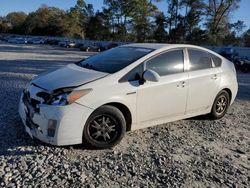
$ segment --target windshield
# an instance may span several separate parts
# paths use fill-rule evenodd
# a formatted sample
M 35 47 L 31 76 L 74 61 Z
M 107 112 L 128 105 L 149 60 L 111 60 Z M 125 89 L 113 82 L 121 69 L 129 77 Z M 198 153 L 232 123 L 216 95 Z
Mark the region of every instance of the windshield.
M 78 65 L 85 68 L 91 69 L 102 72 L 110 73 L 114 73 L 124 68 L 140 58 L 144 56 L 152 51 L 152 49 L 145 48 L 131 47 L 118 47 L 112 49 L 88 58 L 83 61 L 79 62 Z

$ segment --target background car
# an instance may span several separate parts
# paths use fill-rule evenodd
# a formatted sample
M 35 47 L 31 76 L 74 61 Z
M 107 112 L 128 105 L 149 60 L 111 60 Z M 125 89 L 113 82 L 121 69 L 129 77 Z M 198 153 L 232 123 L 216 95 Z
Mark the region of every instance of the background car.
M 40 38 L 32 38 L 31 40 L 31 44 L 45 44 L 46 43 L 46 39 Z
M 118 45 L 118 43 L 117 43 L 111 42 L 113 43 L 108 44 L 107 49 L 111 49 L 117 47 Z
M 77 44 L 73 41 L 61 41 L 57 44 L 62 47 L 71 48 L 76 47 Z
M 81 51 L 90 52 L 100 52 L 101 51 L 101 47 L 96 45 L 82 45 L 80 48 Z
M 10 43 L 21 44 L 27 44 L 27 38 L 19 37 L 12 37 L 8 39 L 9 44 Z
M 247 73 L 250 72 L 250 58 L 248 57 L 243 57 L 241 60 L 240 69 L 243 73 Z
M 54 45 L 58 45 L 60 41 L 56 39 L 48 39 L 44 42 L 47 44 Z

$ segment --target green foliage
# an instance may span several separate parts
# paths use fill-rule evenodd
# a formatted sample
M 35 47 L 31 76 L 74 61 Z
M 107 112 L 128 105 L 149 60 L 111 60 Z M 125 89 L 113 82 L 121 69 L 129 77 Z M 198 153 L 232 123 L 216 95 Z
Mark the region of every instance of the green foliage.
M 135 9 L 136 10 L 132 12 L 131 15 L 132 20 L 131 21 L 133 29 L 132 31 L 135 37 L 135 40 L 138 42 L 143 42 L 147 41 L 150 37 L 151 33 L 152 35 L 151 30 L 152 26 L 150 22 L 150 18 L 155 14 L 157 9 L 155 5 L 153 5 L 150 1 L 146 0 L 135 0 L 133 5 Z
M 248 29 L 243 35 L 243 41 L 246 47 L 250 47 L 250 29 Z
M 166 18 L 162 12 L 158 14 L 155 17 L 155 23 L 154 28 L 155 28 L 154 32 L 153 37 L 156 41 L 156 42 L 160 42 L 160 43 L 168 41 L 167 40 L 167 35 L 168 37 L 166 30 L 165 31 L 166 25 Z
M 207 4 L 206 5 L 206 11 L 207 21 L 206 25 L 209 32 L 209 36 L 211 44 L 218 44 L 225 34 L 229 32 L 228 26 L 227 28 L 230 13 L 237 8 L 240 1 L 241 0 L 209 0 Z
M 240 35 L 244 28 L 246 27 L 243 21 L 239 20 L 237 22 L 233 23 L 229 23 L 229 26 L 230 30 L 231 30 L 237 34 L 238 35 Z
M 106 16 L 106 22 L 110 25 L 111 33 L 113 40 L 117 40 L 126 41 L 128 40 L 130 30 L 129 25 L 130 23 L 131 25 L 131 15 L 135 12 L 136 8 L 135 6 L 136 0 L 104 0 L 104 3 L 105 7 L 103 11 L 103 12 Z
M 30 13 L 27 17 L 24 23 L 25 33 L 25 34 L 38 35 L 56 35 L 60 36 L 63 35 L 64 31 L 64 21 L 65 13 L 64 11 L 57 8 L 51 7 L 44 7 L 40 8 L 35 12 Z
M 9 29 L 8 25 L 6 21 L 6 18 L 4 17 L 0 17 L 0 32 L 5 33 L 9 31 Z
M 11 12 L 13 13 L 9 13 L 6 17 L 6 20 L 5 21 L 9 28 L 9 32 L 12 33 L 21 33 L 23 32 L 23 28 L 22 28 L 24 23 L 27 16 L 24 12 Z
M 107 40 L 111 39 L 111 34 L 110 30 L 109 25 L 106 25 L 107 17 L 103 12 L 97 12 L 95 15 L 90 17 L 89 22 L 87 25 L 86 30 L 86 38 L 93 40 Z
M 130 41 L 139 42 L 182 43 L 226 45 L 239 45 L 244 44 L 250 46 L 249 35 L 249 31 L 242 33 L 245 26 L 243 21 L 238 21 L 234 23 L 230 23 L 230 17 L 234 10 L 238 8 L 240 0 L 104 0 L 104 6 L 102 10 L 95 12 L 92 4 L 86 4 L 84 0 L 78 0 L 75 6 L 66 11 L 53 7 L 48 7 L 47 5 L 43 5 L 37 10 L 28 14 L 21 12 L 13 12 L 4 17 L 0 17 L 0 32 L 9 33 L 38 35 L 62 36 L 76 38 L 83 38 L 95 40 Z M 164 12 L 159 11 L 156 5 L 159 1 L 164 1 L 167 5 Z

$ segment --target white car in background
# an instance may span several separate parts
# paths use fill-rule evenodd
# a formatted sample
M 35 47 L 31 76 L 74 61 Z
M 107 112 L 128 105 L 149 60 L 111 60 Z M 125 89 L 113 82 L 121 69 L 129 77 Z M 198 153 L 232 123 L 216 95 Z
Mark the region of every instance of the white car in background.
M 21 97 L 19 108 L 19 112 L 27 131 L 31 137 L 35 137 L 42 141 L 55 145 L 69 145 L 87 142 L 98 148 L 106 148 L 113 147 L 121 141 L 126 131 L 134 130 L 209 113 L 213 119 L 222 118 L 236 97 L 238 87 L 234 65 L 229 61 L 216 53 L 207 49 L 192 45 L 166 44 L 128 44 L 103 52 L 74 64 L 70 64 L 53 72 L 38 76 L 24 90 Z

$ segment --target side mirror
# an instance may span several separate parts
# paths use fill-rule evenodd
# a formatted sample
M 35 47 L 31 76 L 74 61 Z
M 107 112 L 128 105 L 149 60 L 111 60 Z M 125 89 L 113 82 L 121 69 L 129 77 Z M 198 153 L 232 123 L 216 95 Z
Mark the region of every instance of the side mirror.
M 149 70 L 144 71 L 143 76 L 143 78 L 145 81 L 158 82 L 160 78 L 159 74 L 154 71 L 149 69 Z

